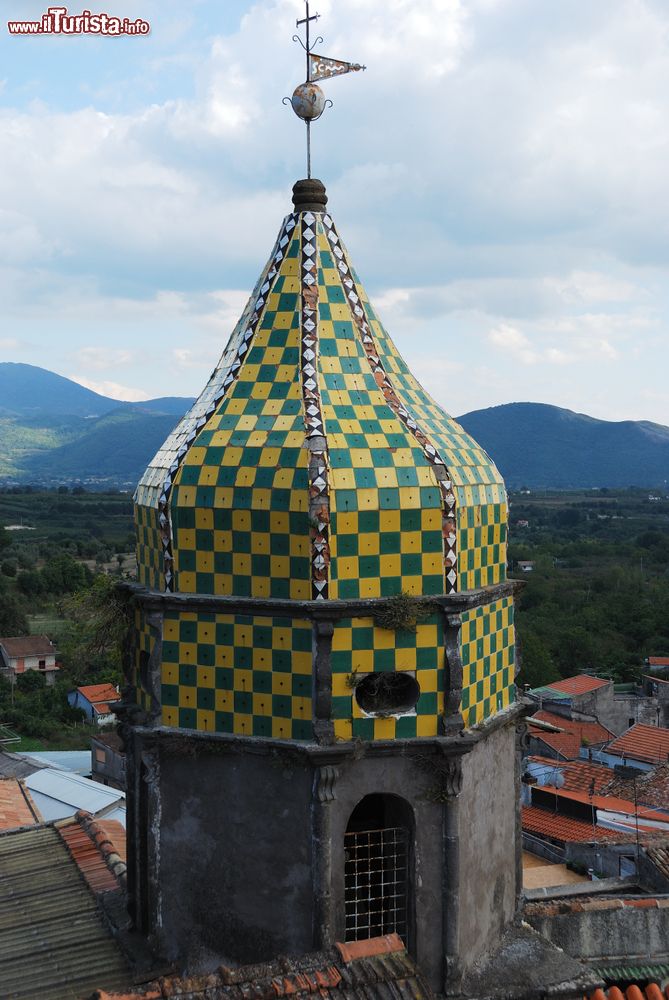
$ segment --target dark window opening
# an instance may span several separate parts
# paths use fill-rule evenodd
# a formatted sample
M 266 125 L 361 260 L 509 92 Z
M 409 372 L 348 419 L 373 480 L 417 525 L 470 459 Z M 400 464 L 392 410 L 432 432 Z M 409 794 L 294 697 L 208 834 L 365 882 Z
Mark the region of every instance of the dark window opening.
M 414 709 L 420 695 L 420 688 L 414 676 L 406 672 L 388 672 L 369 673 L 355 686 L 355 695 L 359 706 L 368 714 L 396 714 L 408 712 Z
M 40 670 L 45 670 L 46 668 L 46 662 L 43 658 L 38 661 L 38 666 Z
M 368 795 L 361 801 L 351 815 L 345 836 L 345 941 L 366 939 L 397 932 L 408 946 L 411 930 L 410 905 L 413 824 L 411 808 L 399 797 L 387 795 Z
M 633 717 L 628 719 L 628 727 L 631 727 L 635 725 L 635 720 Z

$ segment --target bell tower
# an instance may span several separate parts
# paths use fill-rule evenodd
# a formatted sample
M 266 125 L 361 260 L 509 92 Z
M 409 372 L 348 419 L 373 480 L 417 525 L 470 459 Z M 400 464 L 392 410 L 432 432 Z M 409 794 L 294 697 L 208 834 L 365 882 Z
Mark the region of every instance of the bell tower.
M 205 389 L 148 466 L 135 496 L 139 582 L 132 592 L 135 619 L 122 726 L 128 755 L 129 890 L 135 922 L 165 957 L 191 969 L 225 961 L 248 963 L 394 932 L 400 934 L 437 991 L 456 994 L 462 973 L 497 943 L 516 912 L 519 890 L 516 723 L 522 710 L 514 704 L 513 584 L 506 580 L 507 501 L 503 482 L 491 459 L 422 389 L 393 344 L 364 291 L 328 208 L 321 181 L 306 179 L 293 187 L 293 211 L 287 216 L 251 297 Z
M 386 332 L 356 272 L 328 207 L 324 184 L 311 177 L 311 126 L 329 104 L 316 81 L 365 68 L 314 54 L 306 2 L 306 78 L 288 102 L 306 125 L 308 176 L 293 187 L 293 209 L 282 223 L 269 259 L 206 387 L 147 468 L 134 495 L 139 583 L 132 590 L 134 623 L 127 653 L 122 731 L 127 753 L 130 908 L 136 925 L 164 957 L 191 971 L 224 963 L 252 963 L 393 933 L 399 934 L 438 994 L 458 995 L 463 974 L 497 945 L 516 914 L 520 888 L 516 723 L 523 709 L 514 702 L 513 584 L 506 580 L 507 501 L 503 481 L 489 456 L 422 390 Z

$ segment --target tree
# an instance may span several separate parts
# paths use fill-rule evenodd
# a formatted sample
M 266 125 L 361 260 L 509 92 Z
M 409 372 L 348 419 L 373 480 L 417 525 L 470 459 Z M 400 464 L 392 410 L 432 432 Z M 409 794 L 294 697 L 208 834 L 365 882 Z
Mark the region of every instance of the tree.
M 553 662 L 548 649 L 541 638 L 531 631 L 517 635 L 517 646 L 520 658 L 521 668 L 517 678 L 517 685 L 522 686 L 528 684 L 531 688 L 544 686 L 560 679 L 560 674 Z
M 27 635 L 29 630 L 27 618 L 21 606 L 16 598 L 10 594 L 3 594 L 0 603 L 0 636 L 7 637 Z

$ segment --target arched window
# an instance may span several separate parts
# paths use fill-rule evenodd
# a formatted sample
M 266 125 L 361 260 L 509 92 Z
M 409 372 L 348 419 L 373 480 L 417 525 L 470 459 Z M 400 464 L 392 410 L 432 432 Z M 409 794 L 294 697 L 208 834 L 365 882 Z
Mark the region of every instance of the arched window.
M 412 870 L 413 816 L 411 808 L 403 799 L 393 795 L 372 794 L 364 797 L 351 814 L 345 836 L 345 940 L 350 941 L 375 937 L 395 932 L 399 934 L 407 945 L 411 929 L 410 910 L 410 898 L 412 883 Z

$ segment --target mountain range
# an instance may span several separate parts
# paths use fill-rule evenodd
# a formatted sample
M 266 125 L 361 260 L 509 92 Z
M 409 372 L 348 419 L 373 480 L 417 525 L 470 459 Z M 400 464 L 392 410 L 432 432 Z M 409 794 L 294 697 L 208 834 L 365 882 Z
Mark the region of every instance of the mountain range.
M 0 363 L 0 483 L 33 483 L 37 485 L 56 485 L 80 482 L 92 487 L 132 489 L 149 461 L 193 400 L 185 397 L 164 397 L 139 403 L 125 402 L 105 397 L 53 372 L 27 364 Z M 517 402 L 469 412 L 456 419 L 495 460 L 509 487 L 554 488 L 623 487 L 663 487 L 669 478 L 669 427 L 644 421 L 605 421 L 542 403 Z

